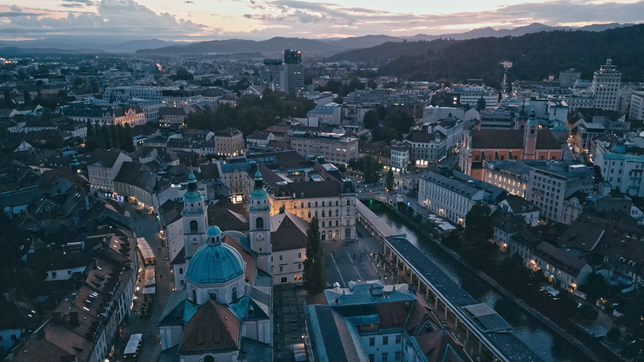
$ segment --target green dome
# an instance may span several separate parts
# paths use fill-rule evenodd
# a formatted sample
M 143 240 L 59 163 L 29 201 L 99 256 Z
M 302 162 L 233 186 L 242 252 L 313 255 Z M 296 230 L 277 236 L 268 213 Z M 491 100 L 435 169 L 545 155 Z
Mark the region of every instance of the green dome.
M 188 282 L 199 285 L 218 284 L 225 283 L 245 274 L 245 264 L 239 253 L 232 247 L 226 244 L 218 243 L 210 243 L 199 248 L 190 260 L 188 266 L 185 277 Z
M 211 226 L 207 229 L 206 236 L 209 237 L 215 237 L 220 235 L 221 233 L 221 231 L 219 227 L 215 226 Z

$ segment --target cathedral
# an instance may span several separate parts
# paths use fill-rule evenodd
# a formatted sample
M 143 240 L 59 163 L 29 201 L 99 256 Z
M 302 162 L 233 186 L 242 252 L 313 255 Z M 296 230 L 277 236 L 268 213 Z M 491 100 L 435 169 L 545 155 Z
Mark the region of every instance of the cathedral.
M 255 174 L 255 187 L 251 195 L 248 209 L 249 229 L 248 234 L 236 231 L 223 232 L 215 225 L 208 225 L 206 204 L 197 188 L 196 178 L 191 171 L 185 196 L 182 215 L 184 243 L 184 260 L 173 265 L 176 291 L 170 294 L 158 324 L 162 350 L 160 361 L 203 362 L 226 361 L 273 361 L 272 325 L 272 250 L 270 220 L 270 206 L 261 175 Z

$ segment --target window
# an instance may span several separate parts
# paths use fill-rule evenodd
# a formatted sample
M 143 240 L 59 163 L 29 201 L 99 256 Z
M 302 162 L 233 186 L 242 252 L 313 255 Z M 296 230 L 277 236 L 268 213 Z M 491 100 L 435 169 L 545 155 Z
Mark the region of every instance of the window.
M 283 266 L 280 266 L 279 269 L 280 272 L 283 272 Z
M 340 216 L 339 215 L 339 209 L 336 209 L 336 217 Z
M 396 344 L 401 344 L 402 337 L 401 335 L 397 335 L 395 341 Z
M 263 230 L 264 225 L 264 221 L 263 218 L 259 217 L 256 220 L 256 229 L 259 230 Z
M 370 337 L 369 340 L 369 346 L 375 346 L 375 337 Z
M 388 336 L 383 336 L 382 339 L 382 345 L 388 345 Z
M 56 279 L 57 277 L 57 272 L 55 271 L 54 270 L 51 274 L 53 279 Z
M 189 226 L 190 224 L 190 232 L 193 233 L 198 233 L 198 222 L 195 220 L 191 220 Z
M 303 253 L 299 252 L 297 257 L 301 259 L 302 255 L 302 254 Z
M 183 274 L 183 268 L 179 268 L 179 274 Z
M 311 213 L 309 210 L 308 215 L 309 220 L 311 217 Z
M 396 351 L 395 354 L 395 361 L 401 361 L 402 353 L 401 351 Z
M 320 226 L 325 227 L 325 221 L 322 221 L 322 225 Z
M 311 205 L 311 202 L 308 202 L 308 206 L 310 209 Z
M 339 220 L 336 220 L 335 225 L 335 226 L 339 226 Z
M 301 206 L 301 208 L 304 208 L 304 204 L 302 201 Z
M 375 362 L 375 354 L 369 354 L 369 362 Z
M 197 302 L 197 294 L 196 290 L 193 289 L 192 292 L 192 302 L 195 303 Z
M 234 302 L 237 298 L 237 289 L 238 288 L 234 287 L 232 289 L 232 299 Z
M 315 205 L 315 207 L 318 207 L 318 203 L 316 200 Z
M 279 260 L 282 261 L 283 259 L 283 255 L 279 255 Z
M 288 279 L 287 281 L 287 277 L 282 277 L 281 279 L 281 283 L 287 283 Z
M 387 362 L 388 360 L 388 353 L 384 352 L 386 353 L 382 353 L 382 362 Z
M 350 199 L 349 201 L 348 199 L 346 205 L 348 206 L 352 205 L 350 203 Z
M 298 264 L 298 270 L 301 270 L 302 268 L 302 264 Z

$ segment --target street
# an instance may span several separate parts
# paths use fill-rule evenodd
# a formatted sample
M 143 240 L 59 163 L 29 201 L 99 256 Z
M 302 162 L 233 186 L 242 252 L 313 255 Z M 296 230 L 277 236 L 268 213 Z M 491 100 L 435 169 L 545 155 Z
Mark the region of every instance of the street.
M 131 229 L 137 237 L 144 237 L 155 253 L 156 289 L 152 304 L 151 315 L 141 316 L 139 312 L 143 301 L 144 277 L 144 265 L 140 260 L 139 265 L 141 271 L 139 275 L 132 313 L 127 323 L 123 326 L 120 343 L 116 345 L 115 355 L 117 356 L 117 361 L 122 361 L 122 355 L 123 349 L 131 334 L 142 333 L 144 338 L 138 357 L 138 361 L 156 361 L 161 349 L 158 334 L 157 323 L 168 295 L 172 291 L 173 283 L 171 275 L 169 261 L 165 259 L 168 254 L 167 248 L 162 245 L 162 241 L 159 235 L 159 223 L 156 215 L 147 215 L 143 212 L 139 214 L 133 205 L 123 205 L 131 213 L 130 222 Z

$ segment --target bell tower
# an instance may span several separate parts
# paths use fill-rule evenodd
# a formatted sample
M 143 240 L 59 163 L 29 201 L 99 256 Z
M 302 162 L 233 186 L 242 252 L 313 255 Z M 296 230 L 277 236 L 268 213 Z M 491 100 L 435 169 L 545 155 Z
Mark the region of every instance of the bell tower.
M 272 271 L 270 265 L 270 257 L 272 253 L 271 240 L 270 215 L 270 204 L 266 190 L 264 188 L 264 183 L 260 172 L 257 171 L 254 178 L 255 185 L 250 197 L 250 201 L 248 209 L 250 232 L 250 247 L 258 256 L 257 258 L 258 268 L 272 276 Z
M 201 245 L 206 243 L 206 231 L 208 227 L 206 213 L 206 205 L 197 187 L 196 177 L 191 170 L 188 180 L 188 188 L 184 196 L 184 207 L 182 213 L 183 228 L 185 256 L 187 262 Z
M 532 160 L 537 158 L 536 149 L 537 139 L 539 127 L 535 114 L 534 109 L 531 113 L 530 117 L 525 126 L 524 133 L 524 143 L 523 141 L 524 149 L 524 159 Z

